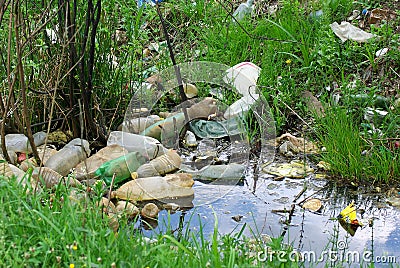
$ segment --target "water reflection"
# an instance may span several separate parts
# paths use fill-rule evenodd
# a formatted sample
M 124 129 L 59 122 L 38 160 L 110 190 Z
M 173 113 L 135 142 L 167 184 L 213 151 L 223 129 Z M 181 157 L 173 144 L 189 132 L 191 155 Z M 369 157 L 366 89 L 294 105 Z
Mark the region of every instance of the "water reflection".
M 380 194 L 370 194 L 367 190 L 360 188 L 339 187 L 335 184 L 311 178 L 304 180 L 292 180 L 274 181 L 270 178 L 259 176 L 255 189 L 250 177 L 243 186 L 221 185 L 208 185 L 198 182 L 194 183 L 195 195 L 193 202 L 195 207 L 184 214 L 178 212 L 169 216 L 165 210 L 160 213 L 158 226 L 153 231 L 143 231 L 149 235 L 153 233 L 164 232 L 168 222 L 174 228 L 182 227 L 183 232 L 189 230 L 195 233 L 201 229 L 205 235 L 205 238 L 210 238 L 214 229 L 214 214 L 218 220 L 218 230 L 220 234 L 226 234 L 238 232 L 246 224 L 244 235 L 249 236 L 264 234 L 276 237 L 283 233 L 285 234 L 284 242 L 291 244 L 297 251 L 314 251 L 317 257 L 325 250 L 336 250 L 340 253 L 351 252 L 357 252 L 361 254 L 366 251 L 372 252 L 374 257 L 379 256 L 395 256 L 400 263 L 400 213 L 398 209 L 388 206 Z M 336 219 L 342 209 L 349 204 L 351 200 L 355 201 L 358 210 L 358 217 L 373 220 L 372 226 L 365 225 L 356 229 L 352 236 L 343 228 Z M 323 202 L 323 207 L 320 213 L 313 213 L 296 205 L 290 222 L 288 222 L 288 213 L 272 213 L 271 210 L 290 210 L 294 199 L 306 185 L 307 187 L 303 194 L 297 199 L 296 204 L 308 197 L 318 198 Z M 231 218 L 238 215 L 243 216 L 239 223 Z M 289 202 L 281 202 L 283 197 Z M 285 231 L 288 223 L 290 227 Z M 212 203 L 206 202 L 213 199 Z

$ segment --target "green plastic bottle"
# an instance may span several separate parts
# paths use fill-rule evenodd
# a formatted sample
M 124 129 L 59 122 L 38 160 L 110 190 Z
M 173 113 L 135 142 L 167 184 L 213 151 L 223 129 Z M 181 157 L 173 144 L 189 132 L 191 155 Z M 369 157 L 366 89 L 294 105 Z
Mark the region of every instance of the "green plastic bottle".
M 95 175 L 103 180 L 107 185 L 111 184 L 115 172 L 114 186 L 120 184 L 126 180 L 131 177 L 131 173 L 135 172 L 140 166 L 146 163 L 146 159 L 138 152 L 132 152 L 125 155 L 115 159 L 108 161 L 103 164 L 96 170 Z

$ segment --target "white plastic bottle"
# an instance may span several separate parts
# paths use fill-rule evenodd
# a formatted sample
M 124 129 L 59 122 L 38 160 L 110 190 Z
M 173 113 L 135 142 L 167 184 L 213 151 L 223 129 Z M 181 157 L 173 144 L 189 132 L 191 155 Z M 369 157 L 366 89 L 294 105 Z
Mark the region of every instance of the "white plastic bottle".
M 155 158 L 164 154 L 168 151 L 158 140 L 151 137 L 144 136 L 120 131 L 114 131 L 110 133 L 107 143 L 108 146 L 113 144 L 117 144 L 123 147 L 129 151 L 127 152 L 138 152 L 142 154 L 146 159 L 150 160 Z

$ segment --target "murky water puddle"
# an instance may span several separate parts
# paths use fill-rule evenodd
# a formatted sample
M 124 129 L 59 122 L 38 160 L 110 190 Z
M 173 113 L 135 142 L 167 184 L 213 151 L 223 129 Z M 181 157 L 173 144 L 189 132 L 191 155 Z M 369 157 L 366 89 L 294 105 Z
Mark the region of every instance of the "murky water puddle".
M 275 181 L 264 174 L 260 174 L 255 184 L 252 174 L 249 174 L 242 185 L 218 185 L 206 184 L 196 181 L 195 186 L 194 208 L 184 213 L 177 212 L 169 217 L 165 210 L 160 213 L 158 226 L 153 230 L 143 231 L 148 235 L 165 231 L 166 224 L 169 220 L 173 228 L 183 227 L 183 232 L 188 228 L 196 233 L 201 227 L 206 237 L 211 237 L 214 227 L 216 214 L 218 221 L 218 230 L 220 234 L 238 233 L 245 224 L 244 235 L 251 237 L 266 234 L 275 238 L 284 233 L 284 241 L 300 252 L 305 252 L 306 256 L 311 259 L 325 258 L 323 263 L 327 260 L 329 252 L 333 252 L 338 260 L 346 257 L 352 259 L 354 263 L 367 263 L 373 260 L 380 261 L 393 262 L 394 258 L 400 263 L 400 210 L 387 204 L 383 196 L 377 193 L 373 194 L 362 188 L 337 187 L 334 183 L 314 178 L 310 176 L 304 179 L 285 179 L 281 181 Z M 346 231 L 336 219 L 339 214 L 353 199 L 357 207 L 359 218 L 372 220 L 372 224 L 359 227 L 355 230 Z M 306 198 L 311 196 L 322 200 L 323 208 L 317 213 L 306 210 L 297 204 Z M 289 213 L 284 210 L 290 211 L 294 203 L 294 209 L 288 224 Z M 302 195 L 298 196 L 306 184 L 307 188 Z M 306 254 L 316 254 L 310 257 Z

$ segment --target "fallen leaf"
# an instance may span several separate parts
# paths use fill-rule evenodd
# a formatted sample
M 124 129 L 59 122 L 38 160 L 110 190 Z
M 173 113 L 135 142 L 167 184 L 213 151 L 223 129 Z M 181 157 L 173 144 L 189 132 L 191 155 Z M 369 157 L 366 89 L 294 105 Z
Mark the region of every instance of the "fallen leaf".
M 315 198 L 311 198 L 304 202 L 305 203 L 301 206 L 305 209 L 307 209 L 314 212 L 319 212 L 322 207 L 322 203 L 319 199 Z

